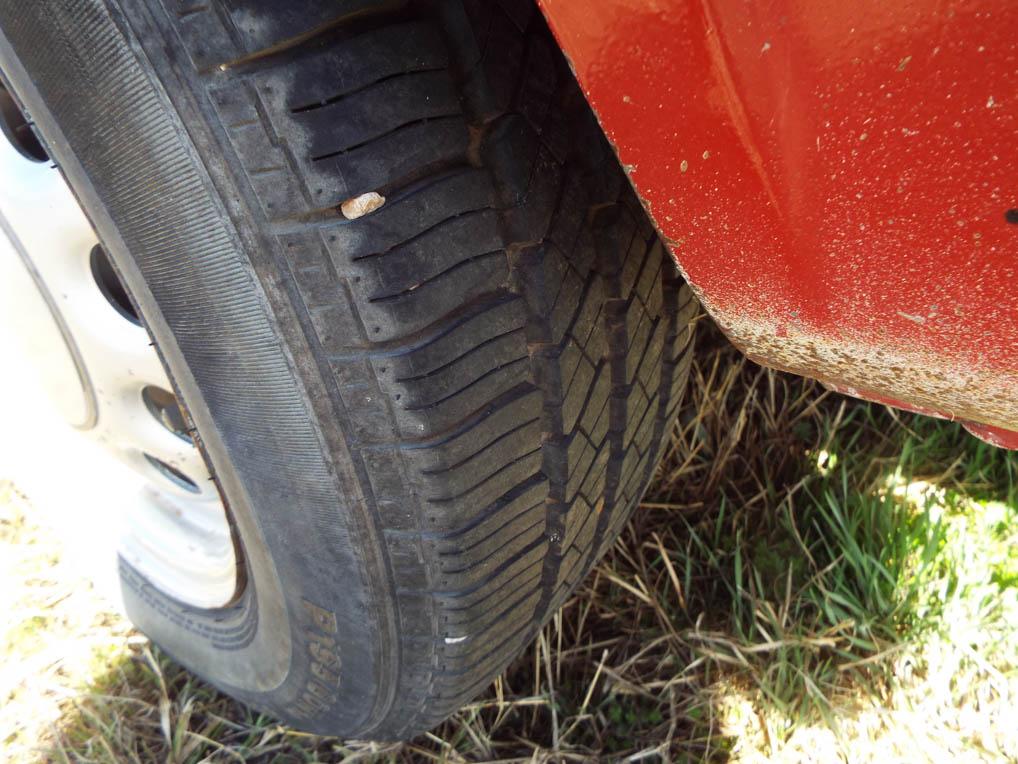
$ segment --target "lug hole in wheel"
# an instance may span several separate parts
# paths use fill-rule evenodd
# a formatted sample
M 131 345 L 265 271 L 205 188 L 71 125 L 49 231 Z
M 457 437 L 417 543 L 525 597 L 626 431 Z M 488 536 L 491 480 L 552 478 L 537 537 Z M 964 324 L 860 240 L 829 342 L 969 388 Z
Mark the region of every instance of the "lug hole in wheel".
M 33 131 L 31 125 L 10 94 L 2 84 L 0 84 L 0 129 L 11 144 L 22 156 L 34 162 L 42 163 L 48 161 L 48 154 Z
M 147 453 L 144 454 L 145 459 L 161 474 L 168 480 L 183 489 L 191 493 L 200 493 L 200 489 L 197 483 L 178 469 L 158 458 Z
M 125 287 L 120 279 L 102 246 L 97 244 L 92 249 L 90 255 L 90 266 L 93 277 L 100 291 L 110 304 L 119 314 L 132 323 L 141 326 L 141 321 Z
M 150 414 L 168 430 L 182 439 L 193 444 L 193 440 L 189 432 L 186 421 L 175 395 L 157 386 L 149 385 L 142 389 L 142 399 Z

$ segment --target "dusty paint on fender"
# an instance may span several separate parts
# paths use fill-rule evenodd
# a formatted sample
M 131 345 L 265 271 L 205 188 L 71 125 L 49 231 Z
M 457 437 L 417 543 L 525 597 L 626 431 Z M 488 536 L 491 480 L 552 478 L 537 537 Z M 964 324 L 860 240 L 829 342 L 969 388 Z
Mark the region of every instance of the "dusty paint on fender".
M 1008 0 L 541 0 L 543 8 L 621 160 L 688 279 L 719 324 L 756 360 L 824 379 L 839 388 L 1018 431 L 1018 226 L 1008 219 L 1018 200 L 1018 4 Z

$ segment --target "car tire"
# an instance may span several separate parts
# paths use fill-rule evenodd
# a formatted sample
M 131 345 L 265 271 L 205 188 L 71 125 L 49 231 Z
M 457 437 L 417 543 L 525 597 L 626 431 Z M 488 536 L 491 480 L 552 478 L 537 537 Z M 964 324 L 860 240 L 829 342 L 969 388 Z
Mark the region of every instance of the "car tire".
M 123 593 L 131 619 L 174 658 L 240 700 L 305 730 L 361 738 L 402 739 L 427 730 L 475 696 L 523 649 L 617 536 L 652 476 L 688 377 L 695 303 L 628 183 L 539 13 L 531 2 L 412 2 L 228 0 L 11 0 L 0 5 L 0 67 L 95 226 L 139 309 L 184 404 L 231 517 L 241 566 L 235 598 L 221 608 L 197 609 L 170 598 L 122 560 Z

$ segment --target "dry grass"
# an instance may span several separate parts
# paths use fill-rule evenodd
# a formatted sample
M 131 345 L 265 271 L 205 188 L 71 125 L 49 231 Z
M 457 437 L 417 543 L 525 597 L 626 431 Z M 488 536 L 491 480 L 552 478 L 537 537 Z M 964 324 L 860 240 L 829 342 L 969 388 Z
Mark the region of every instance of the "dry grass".
M 0 742 L 12 760 L 181 762 L 218 761 L 580 761 L 589 759 L 643 761 L 1016 760 L 1018 747 L 1013 711 L 1018 701 L 1018 543 L 1015 459 L 969 439 L 954 425 L 924 420 L 827 394 L 815 383 L 761 369 L 740 357 L 710 328 L 701 333 L 693 383 L 656 481 L 620 540 L 529 650 L 481 697 L 431 733 L 405 745 L 376 746 L 297 734 L 229 700 L 178 667 L 101 606 L 83 583 L 67 579 L 52 541 L 26 520 L 27 506 L 9 488 L 0 508 L 0 552 L 6 580 L 0 696 Z

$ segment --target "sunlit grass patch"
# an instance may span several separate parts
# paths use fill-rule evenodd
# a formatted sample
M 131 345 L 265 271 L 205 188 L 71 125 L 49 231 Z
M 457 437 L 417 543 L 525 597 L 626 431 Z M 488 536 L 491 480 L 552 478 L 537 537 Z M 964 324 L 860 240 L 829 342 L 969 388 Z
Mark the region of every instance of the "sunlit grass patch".
M 734 750 L 745 759 L 783 752 L 795 760 L 824 760 L 827 755 L 863 760 L 889 755 L 929 758 L 938 745 L 970 758 L 1018 756 L 1018 729 L 1003 720 L 1015 709 L 1018 656 L 1018 512 L 1015 508 L 1014 457 L 974 442 L 954 424 L 911 418 L 903 423 L 894 415 L 857 404 L 838 430 L 826 434 L 824 448 L 803 454 L 812 471 L 787 491 L 779 507 L 756 513 L 717 514 L 687 523 L 687 542 L 672 563 L 685 569 L 687 582 L 709 581 L 703 617 L 689 635 L 702 659 L 716 663 L 724 677 L 715 687 L 723 730 L 737 742 Z M 885 418 L 881 441 L 859 437 L 873 415 Z
M 718 532 L 716 521 L 708 534 L 690 525 L 682 559 L 676 561 L 692 584 L 694 578 L 713 580 L 713 629 L 726 635 L 691 632 L 690 637 L 705 657 L 742 670 L 769 704 L 792 719 L 819 715 L 833 721 L 832 706 L 842 695 L 855 693 L 859 685 L 886 681 L 889 662 L 902 646 L 932 626 L 935 615 L 926 601 L 925 589 L 932 577 L 938 552 L 943 543 L 943 527 L 928 510 L 918 511 L 895 500 L 893 494 L 874 496 L 853 492 L 843 471 L 839 482 L 823 486 L 819 496 L 803 489 L 796 503 L 766 519 L 745 516 L 746 525 L 727 537 Z
M 920 490 L 895 492 L 904 505 L 919 500 L 923 504 L 912 508 L 924 516 L 938 515 L 939 552 L 931 562 L 918 562 L 921 572 L 911 603 L 917 615 L 898 640 L 898 650 L 872 654 L 869 643 L 861 646 L 876 659 L 868 664 L 870 672 L 879 671 L 880 685 L 873 684 L 873 675 L 855 674 L 824 700 L 825 713 L 811 715 L 789 712 L 789 705 L 775 701 L 765 686 L 772 676 L 750 683 L 738 681 L 746 675 L 735 672 L 717 695 L 722 730 L 735 741 L 734 754 L 738 760 L 830 761 L 839 758 L 857 761 L 997 761 L 1018 759 L 1018 731 L 1013 720 L 1018 697 L 1018 595 L 1014 579 L 999 573 L 1013 569 L 1018 527 L 1014 508 L 1001 503 L 982 503 L 924 485 Z M 814 682 L 819 665 L 813 662 Z
M 0 724 L 0 757 L 12 761 L 47 759 L 38 747 L 54 733 L 69 703 L 96 672 L 117 661 L 128 649 L 129 627 L 120 617 L 112 613 L 73 568 L 63 561 L 55 537 L 32 521 L 30 505 L 7 482 L 0 482 L 0 615 Z

